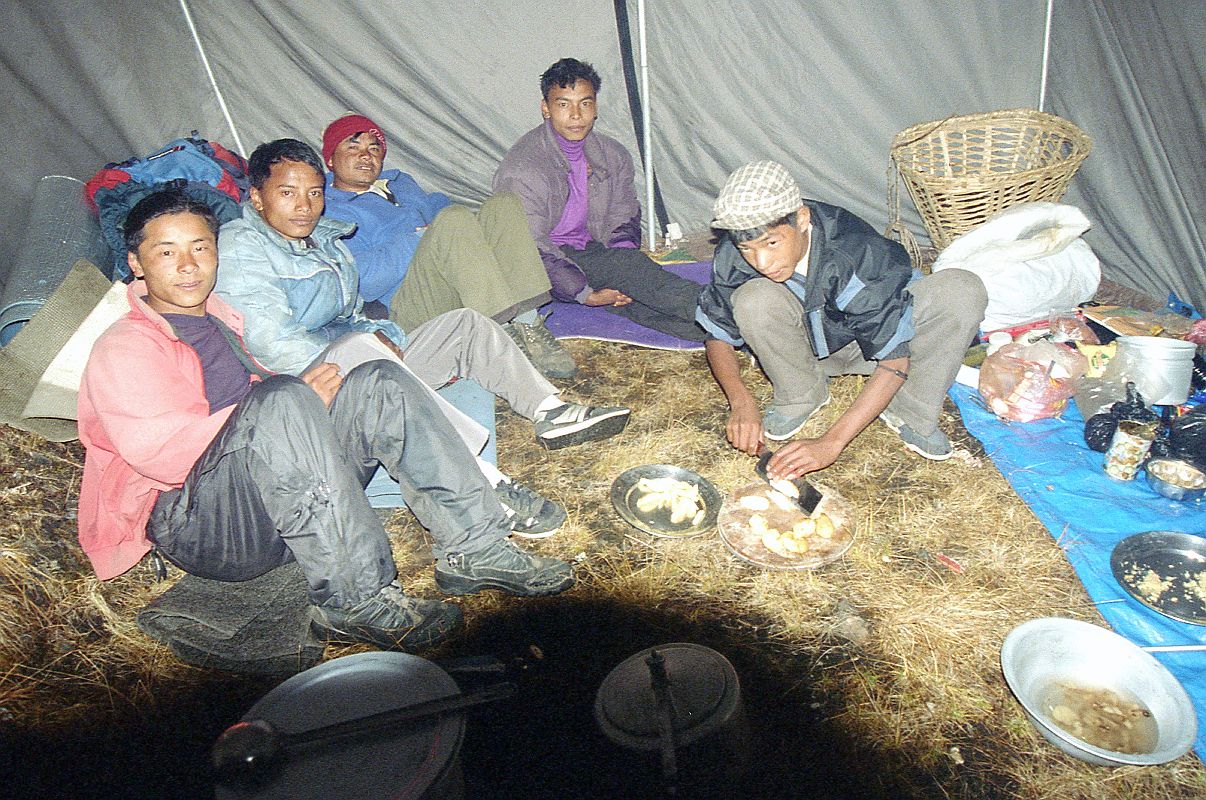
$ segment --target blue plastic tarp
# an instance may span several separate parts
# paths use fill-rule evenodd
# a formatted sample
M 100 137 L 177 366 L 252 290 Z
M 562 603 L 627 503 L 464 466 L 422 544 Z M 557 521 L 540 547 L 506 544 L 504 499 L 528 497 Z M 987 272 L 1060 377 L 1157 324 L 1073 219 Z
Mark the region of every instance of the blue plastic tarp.
M 1153 492 L 1142 479 L 1124 482 L 1109 478 L 1103 471 L 1103 455 L 1088 448 L 1083 439 L 1084 421 L 1071 403 L 1062 418 L 1023 423 L 1004 422 L 984 407 L 977 392 L 956 383 L 951 392 L 969 432 L 982 442 L 990 458 L 1058 543 L 1099 610 L 1114 631 L 1140 646 L 1206 644 L 1206 627 L 1180 622 L 1153 611 L 1131 597 L 1114 579 L 1109 562 L 1114 545 L 1131 535 L 1147 531 L 1177 531 L 1206 537 L 1206 507 L 1198 503 L 1173 502 Z M 1199 723 L 1194 752 L 1206 761 L 1206 651 L 1153 654 L 1182 684 L 1193 701 Z

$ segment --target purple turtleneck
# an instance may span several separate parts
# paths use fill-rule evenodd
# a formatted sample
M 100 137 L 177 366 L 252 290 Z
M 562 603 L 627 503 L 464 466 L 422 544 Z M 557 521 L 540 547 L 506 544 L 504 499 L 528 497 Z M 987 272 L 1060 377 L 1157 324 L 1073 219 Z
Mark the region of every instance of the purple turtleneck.
M 587 226 L 588 214 L 587 160 L 583 151 L 584 140 L 572 141 L 566 139 L 554 130 L 554 136 L 569 165 L 568 180 L 568 197 L 563 213 L 559 221 L 549 234 L 550 240 L 559 246 L 567 246 L 581 251 L 591 239 Z

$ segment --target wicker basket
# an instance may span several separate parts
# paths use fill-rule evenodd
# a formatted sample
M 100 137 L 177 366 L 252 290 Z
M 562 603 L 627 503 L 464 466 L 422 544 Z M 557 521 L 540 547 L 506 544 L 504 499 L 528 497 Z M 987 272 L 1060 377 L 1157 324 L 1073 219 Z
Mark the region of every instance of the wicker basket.
M 1004 209 L 1020 203 L 1038 201 L 1058 202 L 1072 177 L 1092 148 L 1091 139 L 1072 122 L 1028 108 L 947 118 L 911 127 L 895 135 L 890 152 L 891 160 L 916 204 L 933 245 L 941 251 L 955 238 Z M 899 225 L 899 201 L 893 177 L 889 190 L 895 224 Z

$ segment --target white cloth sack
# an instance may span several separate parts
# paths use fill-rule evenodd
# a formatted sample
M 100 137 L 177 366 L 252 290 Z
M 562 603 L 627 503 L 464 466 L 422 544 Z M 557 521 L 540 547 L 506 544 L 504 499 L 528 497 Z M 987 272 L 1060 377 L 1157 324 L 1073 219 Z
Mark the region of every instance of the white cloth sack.
M 978 274 L 986 286 L 988 302 L 981 330 L 991 331 L 1045 318 L 1051 311 L 1071 308 L 1093 298 L 1101 280 L 1100 261 L 1080 236 L 1091 226 L 1088 218 L 1075 206 L 1033 201 L 1008 208 L 954 240 L 939 256 L 931 270 L 958 268 Z

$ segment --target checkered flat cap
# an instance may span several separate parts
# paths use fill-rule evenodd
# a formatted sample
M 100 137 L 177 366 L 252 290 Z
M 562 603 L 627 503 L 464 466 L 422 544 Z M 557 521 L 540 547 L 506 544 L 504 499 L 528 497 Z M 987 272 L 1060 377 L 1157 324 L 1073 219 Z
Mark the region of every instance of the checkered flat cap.
M 747 230 L 765 225 L 798 209 L 802 206 L 801 192 L 795 180 L 785 168 L 777 162 L 765 160 L 748 164 L 737 169 L 729 176 L 714 205 L 711 225 L 713 229 L 736 230 Z

